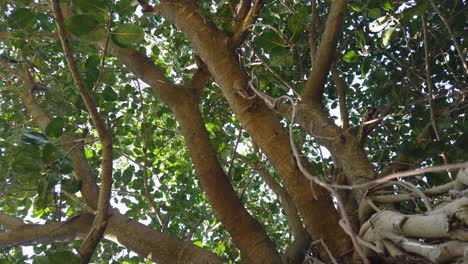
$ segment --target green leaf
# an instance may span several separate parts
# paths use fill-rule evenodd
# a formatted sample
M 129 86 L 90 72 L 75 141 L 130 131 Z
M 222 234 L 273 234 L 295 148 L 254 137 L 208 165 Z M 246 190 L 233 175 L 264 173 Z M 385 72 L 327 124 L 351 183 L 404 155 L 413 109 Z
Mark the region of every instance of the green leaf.
M 353 4 L 350 4 L 351 9 L 352 9 L 357 12 L 362 12 L 364 10 L 363 6 L 356 3 L 351 3 Z
M 70 178 L 72 179 L 65 179 L 61 181 L 61 186 L 63 189 L 64 190 L 72 194 L 73 194 L 79 191 L 80 189 L 80 182 L 74 178 Z
M 272 66 L 276 66 L 285 65 L 289 66 L 293 65 L 293 56 L 290 50 L 286 48 L 280 47 L 276 47 L 271 50 L 270 57 L 270 62 Z
M 383 16 L 378 18 L 369 25 L 369 30 L 372 32 L 378 32 L 382 31 L 385 27 L 387 27 L 391 20 L 391 18 L 387 16 Z
M 58 138 L 59 137 L 63 134 L 63 130 L 65 126 L 65 121 L 63 118 L 59 117 L 52 119 L 51 121 L 48 125 L 45 130 L 45 134 L 50 137 L 54 138 Z
M 58 157 L 58 149 L 53 145 L 49 143 L 45 144 L 42 150 L 42 161 L 47 163 L 55 161 Z
M 47 137 L 43 134 L 39 132 L 27 132 L 22 135 L 21 138 L 22 141 L 28 144 L 37 145 L 44 145 L 48 143 Z
M 79 262 L 79 257 L 71 252 L 72 251 L 58 251 L 56 252 L 46 252 L 46 256 L 35 256 L 34 258 L 34 262 L 32 263 L 39 264 L 56 264 L 61 263 L 78 264 Z
M 118 99 L 118 95 L 110 86 L 106 86 L 102 94 L 105 101 L 112 102 L 117 100 Z
M 203 244 L 202 241 L 198 240 L 196 241 L 194 241 L 193 244 L 194 245 L 198 247 L 203 248 Z
M 371 64 L 371 59 L 368 57 L 364 57 L 361 63 L 360 70 L 361 68 L 361 77 L 364 79 L 369 71 Z
M 143 43 L 144 41 L 144 32 L 142 28 L 137 25 L 133 24 L 122 24 L 118 26 L 112 34 L 112 40 L 117 44 L 121 46 L 126 47 L 136 44 Z
M 360 56 L 359 55 L 356 51 L 352 50 L 348 50 L 343 56 L 343 60 L 346 62 L 350 63 L 354 63 L 358 61 Z
M 365 48 L 366 42 L 364 34 L 362 30 L 356 30 L 358 31 L 354 31 L 354 35 L 356 39 L 356 45 L 362 50 L 366 49 Z
M 82 36 L 87 34 L 91 34 L 94 31 L 99 27 L 101 23 L 93 16 L 89 15 L 75 15 L 70 17 L 65 20 L 65 26 L 68 31 L 73 34 L 78 36 Z
M 367 11 L 367 15 L 368 17 L 373 19 L 377 19 L 381 16 L 381 12 L 379 8 L 372 8 Z
M 261 34 L 257 40 L 257 44 L 267 52 L 269 52 L 274 48 L 279 46 L 280 47 L 284 47 L 287 45 L 286 44 L 274 31 L 270 30 L 266 30 Z
M 132 0 L 121 0 L 116 3 L 116 8 L 115 6 L 116 11 L 119 15 L 120 16 L 128 16 L 133 14 L 138 4 L 136 1 Z
M 395 9 L 391 1 L 392 0 L 385 0 L 384 4 L 383 5 L 383 9 L 386 11 L 395 11 Z
M 295 36 L 299 33 L 303 33 L 306 24 L 309 16 L 306 10 L 304 9 L 300 9 L 299 12 L 288 18 L 287 24 L 287 28 L 291 35 Z
M 72 164 L 70 160 L 66 158 L 65 159 L 61 159 L 59 163 L 57 165 L 58 171 L 63 174 L 68 174 L 72 172 L 73 170 Z
M 107 11 L 107 7 L 105 1 L 101 0 L 73 0 L 73 4 L 83 13 L 93 14 L 106 13 Z
M 13 29 L 24 30 L 32 28 L 36 21 L 36 13 L 32 12 L 30 9 L 22 8 L 17 8 L 19 9 L 15 9 L 7 19 L 8 25 Z
M 88 148 L 85 148 L 84 150 L 86 159 L 91 159 L 94 155 L 93 150 Z
M 390 27 L 386 29 L 385 30 L 382 34 L 382 47 L 386 48 L 389 44 L 393 34 L 395 31 L 395 27 Z

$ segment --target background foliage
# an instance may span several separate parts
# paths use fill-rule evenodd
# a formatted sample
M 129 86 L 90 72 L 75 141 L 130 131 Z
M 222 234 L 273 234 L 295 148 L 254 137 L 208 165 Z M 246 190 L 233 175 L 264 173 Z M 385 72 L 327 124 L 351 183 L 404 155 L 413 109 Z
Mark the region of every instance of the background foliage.
M 444 164 L 440 153 L 448 153 L 450 162 L 462 162 L 468 160 L 468 121 L 462 99 L 466 86 L 463 67 L 443 24 L 427 1 L 352 0 L 343 34 L 338 46 L 336 65 L 347 85 L 346 100 L 349 110 L 351 132 L 358 134 L 362 116 L 369 107 L 376 108 L 379 114 L 392 105 L 381 125 L 368 137 L 365 146 L 370 159 L 379 171 L 398 154 L 404 153 L 414 166 Z M 76 132 L 86 136 L 86 157 L 99 176 L 101 146 L 63 59 L 59 41 L 53 37 L 54 23 L 45 3 L 26 0 L 0 1 L 0 31 L 11 32 L 11 37 L 1 39 L 0 52 L 2 57 L 28 64 L 41 85 L 33 92 L 41 106 L 54 119 L 43 133 L 32 124 L 19 98 L 22 80 L 0 69 L 0 179 L 0 211 L 37 222 L 60 221 L 77 214 L 81 206 L 64 195 L 63 191 L 73 194 L 79 190 L 79 183 L 74 176 L 69 155 L 58 142 L 65 133 Z M 115 153 L 114 180 L 112 202 L 129 216 L 140 220 L 157 229 L 161 228 L 154 211 L 146 197 L 145 189 L 156 203 L 170 234 L 183 239 L 192 239 L 195 243 L 233 261 L 240 256 L 222 225 L 216 220 L 196 177 L 174 115 L 149 89 L 114 58 L 106 57 L 101 71 L 101 54 L 95 47 L 74 41 L 73 46 L 80 70 L 88 87 L 95 96 L 100 112 L 112 123 Z M 271 96 L 301 93 L 311 65 L 309 35 L 310 1 L 280 1 L 267 2 L 256 24 L 238 53 L 256 86 Z M 179 84 L 191 76 L 195 52 L 183 35 L 167 21 L 155 15 L 142 15 L 137 10 L 137 2 L 130 0 L 112 1 L 72 0 L 77 13 L 66 20 L 66 30 L 90 42 L 108 35 L 113 42 L 122 47 L 133 47 L 147 54 L 153 62 L 164 70 L 167 77 Z M 290 238 L 286 217 L 277 199 L 250 164 L 240 154 L 255 164 L 264 164 L 276 179 L 274 171 L 259 153 L 232 113 L 216 84 L 210 83 L 203 93 L 200 106 L 213 144 L 223 165 L 246 207 L 266 228 L 268 233 L 280 248 L 285 248 Z M 31 261 L 38 263 L 54 263 L 77 258 L 69 252 L 80 244 L 79 243 L 33 246 L 34 256 L 26 255 L 21 246 L 2 250 L 0 263 Z M 426 134 L 431 123 L 428 105 L 421 20 L 425 13 L 430 34 L 429 46 L 437 123 L 444 137 L 438 141 Z M 213 1 L 201 0 L 199 12 L 231 35 L 234 27 L 232 19 L 236 1 Z M 313 139 L 298 132 L 298 141 L 318 172 L 326 178 L 332 164 L 329 156 Z M 439 6 L 456 36 L 463 36 L 466 24 L 466 8 L 463 1 L 441 1 Z M 114 244 L 102 241 L 98 254 L 101 263 L 138 263 L 144 260 Z M 339 123 L 337 91 L 331 77 L 325 88 L 324 104 L 329 114 Z M 421 188 L 432 187 L 450 180 L 444 172 L 408 179 Z M 329 1 L 318 1 L 318 25 L 323 25 L 329 8 Z M 147 186 L 142 168 L 146 161 L 149 172 Z

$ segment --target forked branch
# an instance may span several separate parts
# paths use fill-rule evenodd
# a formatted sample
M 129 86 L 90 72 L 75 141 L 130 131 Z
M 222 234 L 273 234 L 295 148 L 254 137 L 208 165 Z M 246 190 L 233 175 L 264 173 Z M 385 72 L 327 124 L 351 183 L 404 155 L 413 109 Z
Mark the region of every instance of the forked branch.
M 80 248 L 81 263 L 89 263 L 92 255 L 97 245 L 102 238 L 107 225 L 107 221 L 109 214 L 111 192 L 112 180 L 112 154 L 113 148 L 112 135 L 98 111 L 96 105 L 83 80 L 79 72 L 71 50 L 70 41 L 64 27 L 64 18 L 58 0 L 52 0 L 52 7 L 54 15 L 58 34 L 60 38 L 67 63 L 82 98 L 93 123 L 97 131 L 102 147 L 103 156 L 102 161 L 101 189 L 99 193 L 97 216 L 94 221 L 93 225 L 88 235 Z

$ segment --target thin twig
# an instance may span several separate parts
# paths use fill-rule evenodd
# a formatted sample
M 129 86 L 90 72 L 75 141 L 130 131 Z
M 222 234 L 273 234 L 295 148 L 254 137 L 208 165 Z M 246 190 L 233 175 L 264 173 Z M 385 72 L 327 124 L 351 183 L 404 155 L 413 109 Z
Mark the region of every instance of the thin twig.
M 143 170 L 144 180 L 145 198 L 147 199 L 155 213 L 157 219 L 160 225 L 163 232 L 167 232 L 167 227 L 163 220 L 163 218 L 156 204 L 152 198 L 150 194 L 148 181 L 150 177 L 149 178 L 148 171 L 148 159 L 147 154 L 148 150 L 148 146 L 147 125 L 146 127 L 147 118 L 146 111 L 142 111 L 143 118 L 142 122 L 143 134 L 143 142 L 144 146 L 143 151 Z M 136 80 L 138 90 L 140 98 L 140 103 L 143 104 L 143 94 L 138 80 Z
M 237 151 L 238 146 L 240 141 L 242 137 L 243 130 L 242 127 L 239 130 L 239 132 L 236 141 L 234 149 L 233 149 L 231 154 L 230 161 L 227 173 L 228 178 L 231 178 L 231 175 L 234 164 L 235 158 Z
M 425 66 L 426 77 L 426 81 L 428 90 L 428 98 L 430 114 L 431 122 L 437 141 L 441 143 L 441 138 L 440 131 L 436 122 L 435 112 L 433 102 L 433 86 L 432 82 L 431 73 L 429 51 L 429 47 L 428 34 L 426 20 L 425 15 L 423 15 L 422 18 L 423 37 L 424 41 Z M 446 153 L 443 150 L 441 154 L 445 165 L 449 164 L 448 163 L 448 158 Z M 454 179 L 450 171 L 447 171 L 450 179 Z
M 111 33 L 112 19 L 113 14 L 114 13 L 110 12 L 107 27 L 107 32 L 104 46 L 102 52 L 100 60 L 99 76 L 93 88 L 93 94 L 94 94 L 100 85 L 101 82 L 103 77 L 104 71 L 105 59 L 107 52 L 109 42 Z

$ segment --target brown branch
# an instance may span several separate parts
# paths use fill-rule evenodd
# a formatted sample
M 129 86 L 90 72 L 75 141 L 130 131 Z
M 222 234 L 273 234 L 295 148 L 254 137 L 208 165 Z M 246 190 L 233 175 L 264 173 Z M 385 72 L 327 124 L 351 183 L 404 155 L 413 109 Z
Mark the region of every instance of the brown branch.
M 211 78 L 211 75 L 206 65 L 201 58 L 197 55 L 196 57 L 195 55 L 195 60 L 197 67 L 197 68 L 188 84 L 186 85 L 187 89 L 194 91 L 196 98 L 200 97 L 201 93 L 202 93 L 203 89 Z
M 243 131 L 242 126 L 239 130 L 236 140 L 236 142 L 231 154 L 230 160 L 228 168 L 227 173 L 228 178 L 231 178 L 232 175 L 231 174 L 234 166 L 234 162 L 236 157 L 237 151 L 238 146 L 242 137 L 242 135 Z
M 147 199 L 154 211 L 157 219 L 160 225 L 163 232 L 167 232 L 167 227 L 163 220 L 161 213 L 158 209 L 158 207 L 155 202 L 152 198 L 150 194 L 148 181 L 150 177 L 149 178 L 148 171 L 148 156 L 147 158 L 148 147 L 147 124 L 146 126 L 147 118 L 146 111 L 142 111 L 143 119 L 141 125 L 143 128 L 143 145 L 144 143 L 143 152 L 143 168 L 144 180 L 145 198 Z M 143 104 L 143 96 L 140 85 L 138 80 L 136 80 L 138 90 L 140 97 L 140 103 Z
M 317 52 L 317 25 L 318 21 L 317 4 L 317 0 L 311 0 L 311 14 L 310 35 L 310 40 L 309 40 L 311 64 L 313 68 L 316 66 L 315 64 Z
M 346 105 L 346 84 L 342 77 L 340 76 L 337 68 L 336 65 L 333 65 L 331 70 L 332 76 L 333 79 L 335 84 L 336 90 L 338 96 L 340 113 L 342 124 L 342 129 L 344 130 L 348 130 L 349 128 L 349 116 L 348 109 Z
M 24 222 L 20 219 L 6 214 L 0 213 L 0 226 L 2 226 L 7 230 L 15 229 L 19 227 L 20 226 L 24 225 Z
M 311 71 L 303 93 L 302 99 L 308 104 L 316 105 L 320 105 L 327 76 L 329 72 L 336 53 L 336 47 L 338 38 L 341 33 L 341 29 L 343 24 L 347 7 L 347 0 L 336 0 L 331 3 L 330 11 L 326 21 L 325 28 L 322 34 L 314 65 Z
M 107 221 L 109 214 L 112 180 L 112 151 L 113 149 L 112 136 L 105 123 L 98 111 L 93 99 L 87 89 L 81 77 L 72 52 L 67 34 L 64 27 L 64 18 L 58 0 L 52 0 L 52 7 L 54 15 L 58 34 L 60 38 L 66 59 L 73 78 L 80 92 L 82 98 L 96 129 L 101 142 L 103 155 L 102 160 L 102 166 L 101 189 L 99 193 L 97 216 L 87 237 L 80 248 L 81 263 L 89 263 L 91 257 L 103 235 L 107 225 Z
M 107 52 L 108 46 L 110 39 L 111 33 L 112 19 L 113 15 L 114 14 L 110 13 L 107 25 L 107 31 L 105 41 L 100 60 L 99 75 L 97 80 L 96 81 L 92 90 L 94 94 L 100 85 L 101 82 L 103 77 L 104 71 L 105 59 Z
M 322 237 L 332 251 L 337 252 L 338 255 L 348 251 L 350 243 L 346 235 L 338 226 L 338 216 L 328 193 L 320 187 L 315 188 L 315 198 L 308 181 L 301 173 L 299 169 L 295 166 L 287 133 L 276 115 L 270 111 L 262 100 L 257 98 L 249 100 L 242 96 L 242 90 L 248 94 L 254 94 L 248 85 L 248 76 L 229 44 L 229 38 L 210 23 L 206 23 L 205 19 L 192 10 L 175 5 L 169 2 L 162 2 L 160 6 L 161 14 L 179 28 L 190 41 L 197 52 L 203 59 L 210 70 L 214 79 L 221 89 L 231 108 L 242 124 L 244 128 L 263 151 L 284 181 L 286 187 L 300 212 L 307 230 L 312 237 Z M 313 212 L 322 211 L 320 217 Z M 251 246 L 245 250 L 251 252 Z M 258 251 L 252 254 L 259 256 Z
M 147 13 L 156 12 L 156 8 L 146 2 L 147 1 L 141 0 L 136 1 L 141 5 L 142 9 L 143 14 L 144 13 Z
M 422 18 L 423 37 L 424 45 L 425 62 L 426 82 L 428 90 L 428 99 L 430 114 L 431 123 L 437 140 L 439 142 L 441 142 L 441 137 L 439 128 L 437 124 L 433 102 L 433 85 L 432 81 L 430 64 L 429 47 L 428 34 L 427 29 L 427 25 L 425 15 L 423 15 Z M 449 163 L 447 155 L 444 150 L 441 152 L 442 156 L 445 166 Z M 448 175 L 450 179 L 454 179 L 450 171 L 447 171 Z
M 311 241 L 304 227 L 296 207 L 292 199 L 285 189 L 275 180 L 265 166 L 261 164 L 253 164 L 251 160 L 244 156 L 239 156 L 243 161 L 249 164 L 254 171 L 257 171 L 261 178 L 276 195 L 285 211 L 286 216 L 288 220 L 288 225 L 292 232 L 292 235 L 294 239 L 287 248 L 284 255 L 289 261 L 288 263 L 298 263 L 303 257 Z
M 17 227 L 6 232 L 0 232 L 0 248 L 22 245 L 29 245 L 43 243 L 49 243 L 57 241 L 66 241 L 75 240 L 83 238 L 91 225 L 93 217 L 92 214 L 81 214 L 81 215 L 60 223 L 53 223 L 41 225 L 37 224 L 24 224 L 17 226 Z
M 263 5 L 263 0 L 255 0 L 253 4 L 244 18 L 238 24 L 234 34 L 231 39 L 231 43 L 233 48 L 235 48 L 239 46 L 245 38 L 246 32 L 250 25 L 252 25 L 255 21 Z M 251 2 L 249 1 L 244 1 L 247 2 Z

